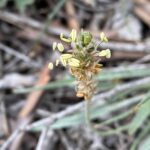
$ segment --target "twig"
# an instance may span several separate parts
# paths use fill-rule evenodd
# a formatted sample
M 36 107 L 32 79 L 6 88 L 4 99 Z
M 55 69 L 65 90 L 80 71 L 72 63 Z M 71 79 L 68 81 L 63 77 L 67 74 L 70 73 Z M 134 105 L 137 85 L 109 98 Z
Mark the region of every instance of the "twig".
M 150 14 L 145 10 L 141 7 L 137 6 L 135 6 L 134 11 L 137 16 L 150 27 Z
M 55 132 L 49 128 L 47 129 L 49 129 L 47 133 L 47 136 L 45 140 L 43 145 L 42 150 L 53 150 L 56 148 L 54 148 L 56 143 L 58 139 L 58 138 Z
M 67 137 L 64 133 L 63 131 L 59 131 L 59 133 L 61 137 L 61 139 L 63 143 L 66 148 L 66 150 L 74 150 L 75 149 L 69 141 L 69 139 L 67 139 Z
M 33 84 L 35 81 L 35 77 L 30 75 L 25 75 L 27 76 L 15 73 L 11 73 L 7 75 L 6 75 L 1 79 L 0 80 L 0 89 L 10 88 L 14 88 L 24 86 L 29 86 L 33 85 Z
M 5 105 L 3 100 L 1 100 L 1 99 L 3 96 L 4 95 L 0 95 L 0 100 L 1 101 L 0 104 L 1 109 L 0 107 L 2 114 L 2 123 L 4 132 L 6 136 L 9 136 L 10 132 L 10 130 L 7 117 L 6 112 L 6 110 Z
M 68 23 L 68 27 L 69 25 L 70 29 L 74 29 L 79 30 L 79 25 L 75 17 L 76 17 L 75 14 L 76 14 L 75 11 L 73 4 L 73 2 L 71 1 L 67 1 L 66 4 L 66 9 L 67 13 L 69 16 L 68 20 L 67 18 Z
M 138 64 L 143 63 L 149 61 L 150 61 L 150 54 L 148 55 L 147 55 L 140 59 L 134 62 L 133 64 Z
M 136 43 L 126 42 L 118 42 L 108 41 L 110 42 L 101 44 L 101 49 L 105 49 L 110 48 L 112 51 L 117 52 L 128 52 L 130 56 L 130 53 L 143 53 L 148 52 L 150 53 L 150 44 L 147 42 L 140 42 Z M 23 33 L 19 35 L 22 37 L 29 38 L 29 39 L 34 40 L 35 38 L 36 37 L 32 35 L 37 35 L 37 31 L 29 29 L 27 30 L 24 31 L 26 32 L 21 32 Z M 52 44 L 52 41 L 56 41 L 58 40 L 51 37 L 44 35 L 42 35 L 42 39 L 41 37 L 40 42 L 41 42 L 46 45 L 49 46 L 53 45 Z M 67 38 L 69 36 L 69 32 L 68 30 L 64 30 L 58 29 L 57 33 L 55 33 L 53 34 L 58 36 L 61 34 L 59 33 L 64 33 Z M 100 41 L 96 38 L 94 39 L 98 42 Z M 97 35 L 94 36 L 97 37 Z M 135 56 L 138 57 L 140 56 Z M 137 55 L 139 54 L 135 54 Z M 142 55 L 144 54 L 140 54 Z M 33 34 L 30 34 L 31 33 Z
M 45 21 L 43 28 L 42 26 L 40 33 L 39 31 L 38 35 L 35 40 L 32 47 L 31 52 L 32 55 L 30 56 L 34 56 L 33 53 L 34 55 L 34 50 L 35 52 L 37 45 L 38 47 L 39 42 L 42 37 L 43 34 L 47 31 L 48 31 L 50 25 L 52 20 L 56 15 L 62 7 L 64 4 L 66 0 L 60 0 L 53 9 L 53 11 L 50 11 L 50 12 L 47 17 L 46 22 Z
M 2 146 L 1 149 L 2 150 L 6 150 L 7 148 L 15 138 L 16 138 L 20 131 L 20 128 L 18 129 L 14 132 L 13 133 Z
M 101 44 L 101 49 L 105 49 L 110 48 L 112 51 L 117 52 L 128 52 L 129 54 L 132 53 L 142 53 L 149 52 L 150 54 L 150 44 L 147 42 L 139 42 L 135 43 L 131 42 L 118 42 L 108 41 L 110 42 Z M 37 35 L 38 32 L 32 29 L 31 31 L 31 29 L 27 29 L 27 31 L 26 29 L 24 33 L 23 31 L 21 35 L 20 33 L 20 36 L 31 39 L 32 40 L 34 40 L 36 36 L 32 36 L 35 35 Z M 49 46 L 53 45 L 52 44 L 52 41 L 56 41 L 58 40 L 46 35 L 42 35 L 42 39 L 41 37 L 40 42 L 41 42 L 46 45 Z M 64 34 L 67 38 L 69 35 L 69 31 L 67 30 L 62 30 L 59 28 L 56 32 L 54 31 L 56 30 L 52 31 L 56 33 L 52 33 L 55 35 L 58 36 L 61 34 L 59 33 L 64 33 Z M 96 37 L 99 37 L 95 34 L 95 39 L 98 43 L 99 42 L 98 38 Z
M 13 49 L 1 43 L 0 44 L 0 50 L 2 50 L 10 54 L 11 55 L 12 55 L 24 61 L 24 62 L 29 63 L 35 67 L 39 67 L 40 66 L 36 63 L 30 60 L 29 57 L 28 57 L 21 53 L 17 51 L 16 51 Z
M 55 149 L 53 148 L 56 138 L 55 139 L 55 134 L 54 133 L 56 132 L 52 131 L 49 127 L 45 127 L 47 128 L 44 128 L 41 134 L 37 145 L 36 150 L 51 150 Z
M 106 44 L 102 44 L 101 47 L 103 49 L 109 48 L 115 51 L 119 51 L 132 52 L 150 52 L 150 44 L 146 43 L 139 42 L 137 43 L 132 43 L 116 42 L 111 42 L 110 40 L 110 42 Z M 0 18 L 5 20 L 6 21 L 13 23 L 17 25 L 19 24 L 24 25 L 25 25 L 38 29 L 42 29 L 44 26 L 40 23 L 32 19 L 25 17 L 21 17 L 15 14 L 6 12 L 1 12 L 0 10 Z M 50 28 L 49 27 L 47 31 L 52 34 L 59 36 L 61 34 L 59 33 L 64 33 L 64 34 L 67 38 L 69 35 L 69 31 L 65 29 L 53 27 Z M 44 40 L 44 43 L 50 46 L 51 46 L 51 42 L 47 39 L 48 40 Z M 46 38 L 46 36 L 43 37 Z M 41 38 L 40 41 L 42 41 Z
M 44 24 L 37 21 L 33 19 L 29 18 L 25 16 L 21 16 L 13 13 L 11 13 L 4 11 L 0 11 L 0 19 L 15 25 L 15 26 L 22 27 L 20 28 L 24 29 L 24 27 L 30 27 L 40 30 L 45 29 L 45 28 Z M 65 29 L 52 26 L 47 28 L 47 32 L 51 34 L 58 35 L 62 32 L 63 32 L 65 36 L 69 35 L 69 32 Z
M 12 55 L 13 55 L 26 62 L 30 62 L 31 61 L 28 57 L 23 54 L 22 54 L 7 46 L 1 43 L 0 44 L 0 50 L 2 50 Z
M 45 128 L 43 129 L 41 134 L 37 145 L 36 150 L 45 150 L 43 148 L 44 142 L 46 138 L 47 132 L 47 128 Z
M 6 150 L 13 141 L 18 135 L 21 131 L 23 131 L 25 127 L 28 123 L 30 119 L 31 118 L 27 118 L 27 119 L 23 121 L 20 125 L 21 126 L 17 128 L 10 136 L 2 146 L 0 149 L 2 150 Z
M 19 122 L 25 120 L 27 119 L 25 118 L 29 118 L 27 117 L 33 114 L 31 114 L 35 109 L 36 107 L 39 102 L 40 98 L 43 93 L 43 90 L 39 91 L 35 91 L 29 94 L 27 98 L 27 102 L 26 103 L 22 109 L 19 114 Z M 47 64 L 45 66 L 40 73 L 39 78 L 36 84 L 37 85 L 43 85 L 47 84 L 47 83 L 49 80 L 49 72 Z M 17 137 L 12 144 L 11 148 L 9 149 L 11 150 L 15 150 L 19 148 L 22 140 L 25 134 L 25 132 L 21 132 Z
M 22 118 L 23 118 L 29 115 L 37 105 L 39 101 L 42 94 L 43 94 L 43 90 L 39 91 L 35 91 L 29 94 L 27 98 L 26 104 L 25 105 L 19 114 L 19 117 Z M 46 64 L 40 73 L 39 78 L 36 84 L 34 85 L 39 86 L 46 85 L 48 82 L 50 78 L 49 76 L 49 72 L 48 65 Z
M 110 40 L 110 42 L 106 44 L 102 44 L 101 47 L 102 48 L 104 49 L 109 47 L 111 49 L 115 51 L 119 51 L 132 52 L 150 52 L 150 44 L 141 42 L 136 43 L 132 43 L 116 42 L 111 42 Z M 28 26 L 34 28 L 42 30 L 41 29 L 45 26 L 39 22 L 35 20 L 25 17 L 21 17 L 15 14 L 7 12 L 1 11 L 0 12 L 0 19 L 2 19 L 8 22 L 12 23 L 16 25 Z M 68 37 L 69 35 L 69 31 L 66 29 L 54 27 L 51 26 L 51 27 L 47 29 L 48 33 L 59 36 L 61 34 L 59 33 L 64 33 L 64 36 Z M 47 38 L 47 41 L 43 40 L 45 41 L 44 43 L 50 46 L 51 46 L 50 42 Z M 40 41 L 42 41 L 41 38 Z
M 134 52 L 133 51 L 136 53 L 137 52 L 146 52 L 150 53 L 150 44 L 148 43 L 139 42 L 137 43 L 131 43 L 117 42 L 111 42 L 111 41 L 107 43 L 102 43 L 101 46 L 101 48 L 105 49 L 109 47 L 111 50 L 118 51 Z
M 81 9 L 88 11 L 97 13 L 100 12 L 106 12 L 104 13 L 111 11 L 116 8 L 116 3 L 113 2 L 113 3 L 110 1 L 105 3 L 105 1 L 104 1 L 99 5 L 102 7 L 98 8 L 94 7 L 90 7 L 89 5 L 83 5 L 85 4 L 80 1 L 73 1 L 75 5 Z

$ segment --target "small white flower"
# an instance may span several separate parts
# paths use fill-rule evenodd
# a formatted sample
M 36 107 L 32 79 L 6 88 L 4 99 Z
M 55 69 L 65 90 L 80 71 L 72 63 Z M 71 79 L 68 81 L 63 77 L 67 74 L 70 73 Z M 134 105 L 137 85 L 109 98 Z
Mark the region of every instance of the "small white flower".
M 100 38 L 101 42 L 108 42 L 108 40 L 105 34 L 104 33 L 103 31 L 101 34 L 100 32 Z
M 53 42 L 53 46 L 52 47 L 53 51 L 56 49 L 57 45 L 57 43 L 55 42 Z
M 74 29 L 73 29 L 70 34 L 70 36 L 72 40 L 72 42 L 75 42 L 77 35 L 77 31 Z
M 56 65 L 57 67 L 59 63 L 59 59 L 57 59 L 56 61 Z
M 107 50 L 101 50 L 103 51 L 99 52 L 99 56 L 102 57 L 110 58 L 111 57 L 111 53 L 110 49 L 105 49 Z
M 52 62 L 51 61 L 48 65 L 48 67 L 51 71 L 53 68 L 54 67 Z
M 59 51 L 62 52 L 63 52 L 64 48 L 64 47 L 62 43 L 58 43 L 58 45 L 57 46 Z

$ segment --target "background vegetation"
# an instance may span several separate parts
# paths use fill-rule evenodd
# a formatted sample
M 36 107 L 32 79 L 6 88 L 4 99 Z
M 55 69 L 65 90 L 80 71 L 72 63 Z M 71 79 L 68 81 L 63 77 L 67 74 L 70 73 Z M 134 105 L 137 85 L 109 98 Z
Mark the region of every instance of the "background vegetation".
M 150 0 L 144 0 L 84 0 L 0 0 L 0 98 L 0 142 L 1 150 L 30 150 L 34 149 L 39 150 L 86 150 L 150 150 L 150 53 Z M 89 30 L 97 41 L 99 37 L 99 32 L 105 32 L 110 42 L 101 45 L 100 49 L 111 48 L 112 55 L 111 59 L 103 60 L 104 69 L 96 76 L 97 86 L 97 92 L 92 100 L 90 114 L 93 122 L 98 123 L 98 134 L 92 132 L 85 123 L 84 114 L 84 102 L 82 98 L 77 98 L 75 94 L 74 85 L 74 79 L 69 75 L 67 70 L 61 66 L 57 67 L 53 71 L 49 71 L 47 65 L 50 61 L 54 61 L 60 54 L 52 51 L 52 43 L 60 41 L 59 37 L 60 33 L 64 33 L 65 37 L 69 35 L 71 29 L 75 29 L 79 31 L 82 29 Z

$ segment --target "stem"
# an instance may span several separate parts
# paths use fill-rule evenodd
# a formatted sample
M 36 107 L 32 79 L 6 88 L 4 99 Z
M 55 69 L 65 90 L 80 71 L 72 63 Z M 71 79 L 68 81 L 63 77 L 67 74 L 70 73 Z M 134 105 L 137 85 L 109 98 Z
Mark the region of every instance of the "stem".
M 98 131 L 96 127 L 98 124 L 95 124 L 95 125 L 90 122 L 90 104 L 91 100 L 89 99 L 87 100 L 85 100 L 85 112 L 84 110 L 85 114 L 85 121 L 90 130 L 92 131 L 98 135 L 101 136 L 106 136 L 110 135 L 117 134 L 122 131 L 127 130 L 130 126 L 130 124 L 123 126 L 117 129 L 113 129 L 109 131 Z M 133 110 L 129 112 L 130 113 L 134 112 L 133 111 Z M 104 124 L 100 124 L 98 125 L 102 125 Z
M 87 125 L 87 126 L 91 128 L 90 117 L 90 100 L 85 100 L 85 121 Z

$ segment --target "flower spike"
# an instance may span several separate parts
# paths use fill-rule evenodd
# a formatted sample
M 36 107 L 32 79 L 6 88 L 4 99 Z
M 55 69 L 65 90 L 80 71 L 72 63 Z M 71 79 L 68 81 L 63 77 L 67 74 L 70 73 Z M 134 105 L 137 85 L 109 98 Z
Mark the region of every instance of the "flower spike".
M 102 70 L 102 66 L 98 61 L 100 60 L 99 57 L 104 57 L 109 58 L 111 57 L 111 53 L 109 49 L 99 51 L 96 47 L 100 45 L 98 43 L 93 40 L 93 36 L 90 32 L 81 30 L 81 31 L 78 35 L 76 30 L 72 29 L 68 38 L 65 38 L 63 33 L 60 34 L 60 39 L 65 42 L 69 43 L 70 47 L 68 47 L 72 50 L 68 50 L 67 54 L 64 51 L 64 47 L 62 43 L 58 43 L 54 42 L 53 45 L 53 49 L 54 51 L 57 47 L 61 54 L 63 52 L 60 56 L 58 60 L 57 58 L 55 63 L 56 67 L 61 62 L 63 66 L 69 68 L 69 70 L 70 74 L 74 76 L 76 81 L 76 92 L 78 97 L 84 97 L 85 101 L 91 99 L 94 93 L 95 93 L 96 87 L 94 79 L 93 79 L 95 74 L 96 75 Z M 108 40 L 103 31 L 100 35 L 100 43 L 103 42 L 107 42 Z M 53 69 L 53 65 L 50 61 L 48 68 L 49 66 L 49 69 Z

